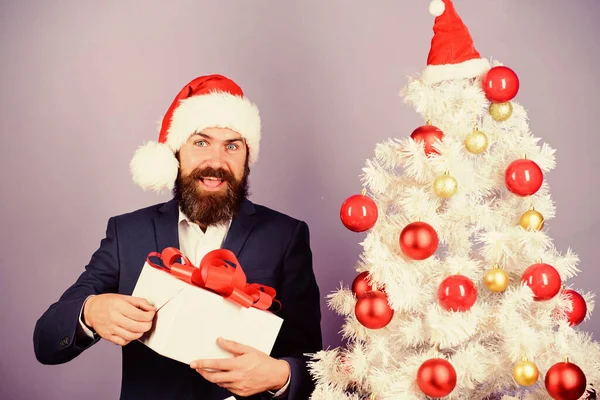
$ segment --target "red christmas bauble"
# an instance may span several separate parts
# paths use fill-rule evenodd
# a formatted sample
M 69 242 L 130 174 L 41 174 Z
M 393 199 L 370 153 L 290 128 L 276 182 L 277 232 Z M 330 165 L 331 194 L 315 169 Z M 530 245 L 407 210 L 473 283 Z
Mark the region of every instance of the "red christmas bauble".
M 560 362 L 551 367 L 546 374 L 545 381 L 546 389 L 552 398 L 556 400 L 578 400 L 585 392 L 587 383 L 585 374 L 583 372 L 577 365 L 569 362 Z
M 570 326 L 575 326 L 580 324 L 585 318 L 587 314 L 587 305 L 585 299 L 577 292 L 568 288 L 565 292 L 571 303 L 571 310 L 566 312 L 568 322 Z
M 340 217 L 343 224 L 350 230 L 354 232 L 363 232 L 373 227 L 378 219 L 378 209 L 376 203 L 370 198 L 364 195 L 356 194 L 346 199 L 342 205 L 340 211 Z
M 437 249 L 439 241 L 436 231 L 428 224 L 424 222 L 413 222 L 406 226 L 401 232 L 399 241 L 402 252 L 408 257 L 415 260 L 424 260 L 434 254 Z
M 506 170 L 505 177 L 505 182 L 507 187 L 511 192 L 520 196 L 528 196 L 537 192 L 541 187 L 543 180 L 543 173 L 539 166 L 533 161 L 525 159 L 519 159 L 511 163 Z
M 425 361 L 420 367 L 417 374 L 417 382 L 419 387 L 424 394 L 430 397 L 438 398 L 448 396 L 454 389 L 457 382 L 457 375 L 455 370 L 451 363 L 444 359 L 435 358 Z
M 483 89 L 486 96 L 491 102 L 502 103 L 512 100 L 518 92 L 520 86 L 518 77 L 514 71 L 507 67 L 503 66 L 497 66 L 490 69 L 483 80 Z
M 364 271 L 357 275 L 354 280 L 352 284 L 352 291 L 357 298 L 361 297 L 364 293 L 374 290 L 367 278 L 368 276 L 368 271 Z
M 382 291 L 369 291 L 360 296 L 355 306 L 355 313 L 358 320 L 364 327 L 371 329 L 379 329 L 385 327 L 391 320 L 394 314 L 394 312 L 389 305 L 387 297 Z
M 478 292 L 476 287 L 472 280 L 463 275 L 452 275 L 443 280 L 438 289 L 438 300 L 443 308 L 448 311 L 462 312 L 467 311 L 475 304 L 478 296 Z
M 432 125 L 424 125 L 415 129 L 411 134 L 411 138 L 416 142 L 424 142 L 424 151 L 426 155 L 439 154 L 439 152 L 433 148 L 433 144 L 435 143 L 436 139 L 441 141 L 444 135 L 442 131 L 438 128 Z
M 560 275 L 556 269 L 548 264 L 542 263 L 538 263 L 532 265 L 525 270 L 522 277 L 522 283 L 524 283 L 531 288 L 534 294 L 534 300 L 539 301 L 549 300 L 559 293 L 562 283 Z

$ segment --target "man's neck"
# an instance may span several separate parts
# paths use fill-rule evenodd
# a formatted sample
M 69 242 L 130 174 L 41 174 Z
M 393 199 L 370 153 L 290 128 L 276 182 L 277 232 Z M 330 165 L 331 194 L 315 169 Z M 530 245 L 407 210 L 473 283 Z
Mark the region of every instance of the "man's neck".
M 209 225 L 205 223 L 200 222 L 199 220 L 193 221 L 187 217 L 179 207 L 179 220 L 180 222 L 184 219 L 188 221 L 190 223 L 192 223 L 196 225 L 201 229 L 203 233 L 206 233 L 208 229 Z M 232 218 L 226 221 L 223 221 L 213 225 L 216 227 L 223 226 L 228 226 L 231 224 L 233 216 L 232 217 Z

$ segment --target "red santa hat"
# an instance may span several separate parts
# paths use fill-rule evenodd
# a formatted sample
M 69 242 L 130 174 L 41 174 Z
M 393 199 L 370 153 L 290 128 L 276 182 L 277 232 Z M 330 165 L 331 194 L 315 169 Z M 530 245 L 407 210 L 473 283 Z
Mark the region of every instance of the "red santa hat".
M 157 191 L 172 190 L 178 174 L 179 164 L 175 154 L 191 135 L 210 127 L 227 128 L 237 132 L 244 138 L 249 149 L 249 165 L 253 164 L 258 158 L 261 129 L 261 122 L 258 108 L 244 96 L 242 89 L 233 81 L 221 75 L 210 75 L 196 78 L 182 88 L 163 117 L 158 142 L 148 142 L 137 149 L 130 164 L 133 181 L 143 189 Z
M 457 13 L 451 0 L 432 0 L 429 6 L 430 13 L 436 17 L 433 29 L 434 33 L 431 44 L 431 48 L 428 56 L 427 65 L 422 75 L 423 83 L 430 85 L 447 80 L 481 77 L 491 68 L 488 60 L 482 58 L 475 48 L 469 31 Z

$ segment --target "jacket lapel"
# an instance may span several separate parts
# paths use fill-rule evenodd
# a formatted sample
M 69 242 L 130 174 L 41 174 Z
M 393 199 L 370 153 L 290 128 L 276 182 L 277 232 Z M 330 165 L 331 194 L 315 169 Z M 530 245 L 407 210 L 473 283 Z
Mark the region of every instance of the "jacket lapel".
M 241 250 L 249 235 L 256 223 L 256 212 L 254 204 L 248 200 L 244 200 L 240 206 L 240 209 L 237 215 L 232 219 L 232 223 L 222 247 L 231 251 L 238 257 Z
M 176 200 L 172 199 L 161 207 L 158 214 L 154 217 L 155 235 L 157 247 L 156 251 L 160 252 L 168 247 L 174 247 L 179 248 L 178 226 L 179 210 Z M 238 213 L 233 219 L 227 235 L 222 247 L 231 251 L 238 257 L 241 250 L 249 235 L 256 223 L 256 210 L 254 204 L 248 200 L 244 200 L 241 205 Z
M 158 214 L 154 218 L 155 235 L 157 247 L 156 251 L 160 252 L 168 247 L 172 247 L 179 248 L 178 226 L 179 212 L 178 205 L 175 199 L 172 199 L 161 207 Z

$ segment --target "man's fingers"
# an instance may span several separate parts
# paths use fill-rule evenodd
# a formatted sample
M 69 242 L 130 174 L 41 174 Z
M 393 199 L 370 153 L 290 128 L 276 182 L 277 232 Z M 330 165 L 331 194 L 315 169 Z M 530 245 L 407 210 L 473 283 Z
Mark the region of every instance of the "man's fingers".
M 131 332 L 123 328 L 116 326 L 112 328 L 112 334 L 116 336 L 120 337 L 126 341 L 131 341 L 139 339 L 142 335 L 142 333 L 137 333 Z
M 248 353 L 257 350 L 253 348 L 231 340 L 226 340 L 222 338 L 218 338 L 217 344 L 225 350 L 235 355 L 240 355 Z
M 152 326 L 152 322 L 148 321 L 149 322 L 139 322 L 131 319 L 124 315 L 118 315 L 115 320 L 116 325 L 122 328 L 127 331 L 134 333 L 138 333 L 142 334 L 150 330 Z
M 236 366 L 236 359 L 235 358 L 231 359 L 215 359 L 197 360 L 191 363 L 190 367 L 194 369 L 205 369 L 221 371 L 228 371 L 233 370 Z
M 201 375 L 207 380 L 220 386 L 222 385 L 226 385 L 230 384 L 236 380 L 236 374 L 230 371 L 224 372 L 220 371 L 214 372 L 210 372 L 198 367 L 197 372 Z
M 146 299 L 137 297 L 133 297 L 127 296 L 126 299 L 130 304 L 145 311 L 156 311 L 156 307 L 152 306 Z
M 124 315 L 130 319 L 137 321 L 144 322 L 152 321 L 156 313 L 154 310 L 143 310 L 137 307 L 130 302 L 122 302 L 118 310 Z
M 109 335 L 109 336 L 105 338 L 107 340 L 111 342 L 120 346 L 124 346 L 129 343 L 129 342 L 122 338 L 122 337 L 115 335 Z

